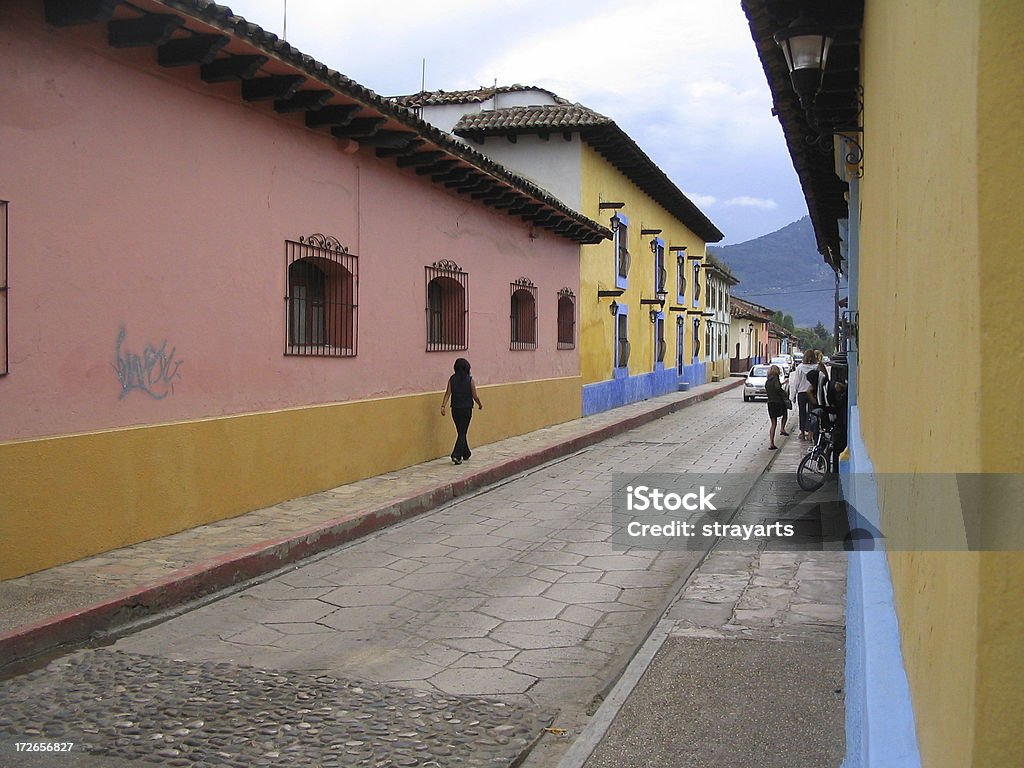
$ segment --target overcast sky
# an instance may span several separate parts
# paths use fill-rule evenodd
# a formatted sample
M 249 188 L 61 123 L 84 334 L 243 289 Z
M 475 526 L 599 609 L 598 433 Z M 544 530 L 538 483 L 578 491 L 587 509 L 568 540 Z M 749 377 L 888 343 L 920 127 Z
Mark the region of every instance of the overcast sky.
M 806 207 L 776 118 L 772 117 L 770 93 L 738 0 L 380 0 L 369 3 L 346 0 L 287 0 L 287 40 L 299 49 L 386 97 L 420 91 L 425 58 L 425 88 L 451 90 L 517 83 L 539 85 L 613 118 L 726 235 L 723 244 L 742 242 L 780 228 L 806 214 Z M 282 34 L 285 0 L 223 0 L 238 14 L 278 35 Z

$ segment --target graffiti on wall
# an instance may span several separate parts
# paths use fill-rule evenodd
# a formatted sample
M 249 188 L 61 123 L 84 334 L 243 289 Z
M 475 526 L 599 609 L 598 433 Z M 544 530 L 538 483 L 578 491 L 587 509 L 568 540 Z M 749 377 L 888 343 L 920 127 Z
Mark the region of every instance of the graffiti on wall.
M 138 390 L 155 399 L 161 400 L 173 392 L 173 382 L 181 377 L 180 370 L 183 361 L 176 357 L 176 347 L 171 347 L 168 352 L 168 342 L 165 338 L 159 347 L 149 343 L 141 353 L 133 352 L 125 346 L 126 328 L 122 325 L 117 335 L 115 368 L 121 387 L 119 399 L 123 399 L 131 390 Z

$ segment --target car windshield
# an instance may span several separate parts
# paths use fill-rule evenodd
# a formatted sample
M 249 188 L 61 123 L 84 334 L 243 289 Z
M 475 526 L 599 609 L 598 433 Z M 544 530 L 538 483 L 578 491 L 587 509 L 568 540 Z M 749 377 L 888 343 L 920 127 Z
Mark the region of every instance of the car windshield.
M 777 358 L 772 358 L 771 362 L 774 364 L 788 364 L 788 359 L 781 357 L 775 357 Z
M 767 366 L 755 366 L 751 371 L 749 375 L 753 377 L 768 377 L 768 370 L 769 370 Z

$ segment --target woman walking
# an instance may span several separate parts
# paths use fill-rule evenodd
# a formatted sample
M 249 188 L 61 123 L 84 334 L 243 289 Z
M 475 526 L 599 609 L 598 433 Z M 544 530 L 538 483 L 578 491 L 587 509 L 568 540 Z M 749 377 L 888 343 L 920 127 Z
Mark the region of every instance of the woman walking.
M 777 421 L 781 416 L 781 435 L 789 436 L 785 429 L 788 410 L 791 404 L 788 395 L 782 387 L 780 379 L 781 369 L 776 365 L 772 365 L 769 370 L 765 387 L 768 411 L 771 423 L 770 430 L 770 443 L 769 450 L 775 450 L 779 447 L 775 443 Z
M 801 364 L 796 367 L 789 377 L 790 398 L 797 403 L 799 418 L 800 440 L 806 440 L 810 432 L 807 390 L 810 385 L 807 378 L 808 373 L 817 369 L 817 358 L 813 350 L 807 352 Z
M 457 439 L 450 458 L 455 465 L 469 459 L 472 453 L 468 445 L 467 436 L 474 402 L 482 410 L 482 404 L 479 398 L 470 372 L 471 368 L 469 361 L 464 358 L 459 358 L 455 361 L 453 374 L 449 379 L 441 406 L 441 415 L 445 414 L 446 406 L 451 399 L 451 413 L 457 432 Z

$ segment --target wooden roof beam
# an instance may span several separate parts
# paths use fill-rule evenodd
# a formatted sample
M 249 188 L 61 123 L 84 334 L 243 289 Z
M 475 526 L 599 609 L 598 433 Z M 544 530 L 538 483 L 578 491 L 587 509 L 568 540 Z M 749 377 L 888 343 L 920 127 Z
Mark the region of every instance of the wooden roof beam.
M 157 48 L 157 58 L 160 65 L 166 67 L 176 67 L 196 64 L 200 65 L 212 62 L 221 49 L 225 47 L 230 40 L 229 36 L 218 34 L 193 34 L 187 37 L 173 38 L 164 43 Z
M 242 81 L 242 97 L 245 101 L 280 100 L 289 98 L 306 80 L 305 76 L 297 75 L 274 75 L 274 76 L 255 78 Z
M 172 35 L 184 25 L 184 18 L 171 14 L 147 14 L 136 18 L 114 19 L 108 22 L 108 44 L 116 48 L 127 48 L 154 45 L 162 45 L 171 39 Z
M 474 167 L 461 179 L 457 178 L 443 181 L 444 185 L 449 188 L 456 188 L 468 185 L 474 185 L 480 180 L 481 175 Z
M 347 125 L 336 125 L 331 128 L 331 134 L 337 138 L 342 138 L 359 139 L 368 137 L 378 132 L 383 125 L 387 122 L 386 118 L 381 117 L 379 118 L 358 118 L 351 120 Z
M 409 167 L 420 166 L 432 163 L 445 156 L 445 152 L 439 151 L 431 151 L 417 152 L 399 157 L 396 162 L 398 167 Z
M 416 175 L 423 175 L 447 172 L 458 165 L 459 161 L 454 159 L 447 158 L 439 160 L 426 166 L 416 167 Z
M 424 143 L 415 132 L 396 130 L 379 130 L 358 140 L 365 146 L 377 147 L 376 153 L 378 157 L 391 157 L 409 154 Z
M 306 126 L 312 128 L 320 127 L 328 125 L 333 126 L 344 126 L 349 124 L 363 107 L 359 104 L 345 104 L 343 105 L 331 105 L 325 106 L 318 110 L 307 112 L 305 119 Z
M 260 68 L 268 61 L 269 57 L 262 55 L 230 55 L 226 57 L 214 60 L 201 66 L 200 75 L 202 80 L 208 83 L 218 83 L 233 80 L 248 80 L 254 77 Z
M 120 4 L 120 0 L 45 0 L 44 11 L 47 23 L 54 26 L 61 27 L 85 24 L 109 20 L 117 6 Z
M 462 194 L 480 193 L 490 189 L 492 183 L 489 177 L 480 177 L 472 178 L 461 184 L 455 184 L 456 191 Z
M 432 175 L 432 181 L 440 183 L 450 181 L 460 181 L 465 179 L 471 172 L 475 172 L 475 168 L 460 165 L 444 173 Z
M 274 110 L 281 114 L 302 111 L 317 111 L 334 95 L 333 91 L 327 90 L 306 90 L 294 92 L 291 96 L 274 100 Z

